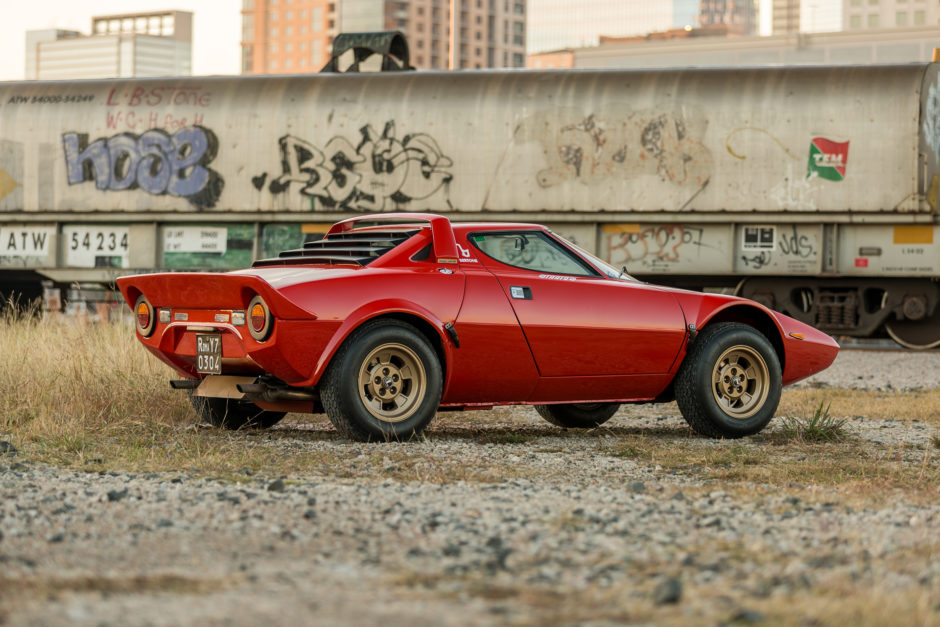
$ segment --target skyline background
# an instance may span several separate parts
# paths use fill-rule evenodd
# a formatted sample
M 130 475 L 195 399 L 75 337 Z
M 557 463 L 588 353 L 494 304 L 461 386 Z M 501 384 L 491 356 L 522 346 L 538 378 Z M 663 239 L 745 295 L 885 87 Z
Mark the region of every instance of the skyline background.
M 0 81 L 23 80 L 25 61 L 25 35 L 27 31 L 46 29 L 68 29 L 90 34 L 92 16 L 152 11 L 180 10 L 193 12 L 192 75 L 234 75 L 242 72 L 242 0 L 95 0 L 81 4 L 68 0 L 40 0 L 21 6 L 14 5 L 12 0 L 0 0 L 0 11 L 4 18 L 0 23 Z M 800 30 L 805 32 L 842 30 L 841 17 L 843 0 L 797 0 L 801 3 Z M 539 17 L 543 9 L 547 17 L 561 0 L 528 0 L 528 19 L 526 41 L 528 54 L 562 47 L 548 45 L 553 29 L 559 26 L 549 22 L 542 24 Z M 767 36 L 771 30 L 771 10 L 774 0 L 759 0 L 759 33 Z M 673 0 L 670 4 L 650 1 L 636 4 L 655 8 L 669 4 L 682 7 L 698 0 Z M 584 45 L 597 45 L 589 38 L 578 34 L 579 24 L 570 24 L 573 37 Z M 591 15 L 592 0 L 581 0 L 575 14 Z M 642 13 L 648 9 L 634 7 L 630 11 Z M 615 37 L 633 33 L 603 33 Z
M 25 65 L 25 31 L 54 28 L 76 30 L 89 35 L 93 16 L 151 11 L 176 10 L 193 12 L 193 41 L 192 64 L 194 75 L 228 74 L 240 74 L 241 0 L 96 0 L 79 4 L 71 0 L 37 0 L 16 4 L 14 0 L 0 0 L 0 67 L 0 81 L 23 80 Z

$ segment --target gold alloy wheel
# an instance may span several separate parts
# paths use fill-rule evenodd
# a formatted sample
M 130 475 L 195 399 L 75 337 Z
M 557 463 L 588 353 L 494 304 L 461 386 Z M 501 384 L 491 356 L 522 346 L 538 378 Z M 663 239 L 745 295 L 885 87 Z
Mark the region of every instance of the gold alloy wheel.
M 372 350 L 363 362 L 360 368 L 358 380 L 359 395 L 367 411 L 378 420 L 390 423 L 402 422 L 412 416 L 418 409 L 427 392 L 427 375 L 423 364 L 417 354 L 410 348 L 400 343 L 386 343 Z
M 770 378 L 768 366 L 758 351 L 752 347 L 744 345 L 736 345 L 725 350 L 717 361 L 713 370 L 712 385 L 714 397 L 723 411 L 732 418 L 740 420 L 748 419 L 763 406 L 770 389 Z

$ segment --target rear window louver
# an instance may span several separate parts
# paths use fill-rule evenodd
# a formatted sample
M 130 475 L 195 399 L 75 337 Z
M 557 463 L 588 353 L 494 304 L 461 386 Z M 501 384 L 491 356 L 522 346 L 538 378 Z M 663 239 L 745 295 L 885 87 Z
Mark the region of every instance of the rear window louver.
M 367 230 L 336 233 L 319 240 L 304 243 L 303 248 L 281 252 L 278 257 L 260 260 L 253 263 L 251 267 L 292 264 L 353 264 L 365 266 L 417 233 L 418 229 L 406 231 L 400 230 Z

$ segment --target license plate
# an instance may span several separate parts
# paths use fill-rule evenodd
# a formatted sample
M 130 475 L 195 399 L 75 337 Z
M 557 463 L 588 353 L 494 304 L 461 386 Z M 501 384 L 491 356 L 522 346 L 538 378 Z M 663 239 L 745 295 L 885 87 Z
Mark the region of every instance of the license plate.
M 222 343 L 221 334 L 196 334 L 197 352 L 197 372 L 207 374 L 221 374 Z

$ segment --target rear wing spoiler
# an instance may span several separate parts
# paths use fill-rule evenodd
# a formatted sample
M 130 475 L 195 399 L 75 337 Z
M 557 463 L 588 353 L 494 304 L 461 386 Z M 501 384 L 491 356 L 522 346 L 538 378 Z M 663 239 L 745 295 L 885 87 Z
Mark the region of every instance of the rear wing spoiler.
M 454 264 L 458 263 L 458 252 L 455 238 L 450 220 L 443 216 L 426 213 L 383 213 L 352 218 L 340 221 L 333 225 L 326 235 L 351 231 L 359 223 L 365 222 L 376 223 L 401 223 L 424 222 L 429 223 L 432 237 L 433 253 L 437 263 L 443 263 Z

